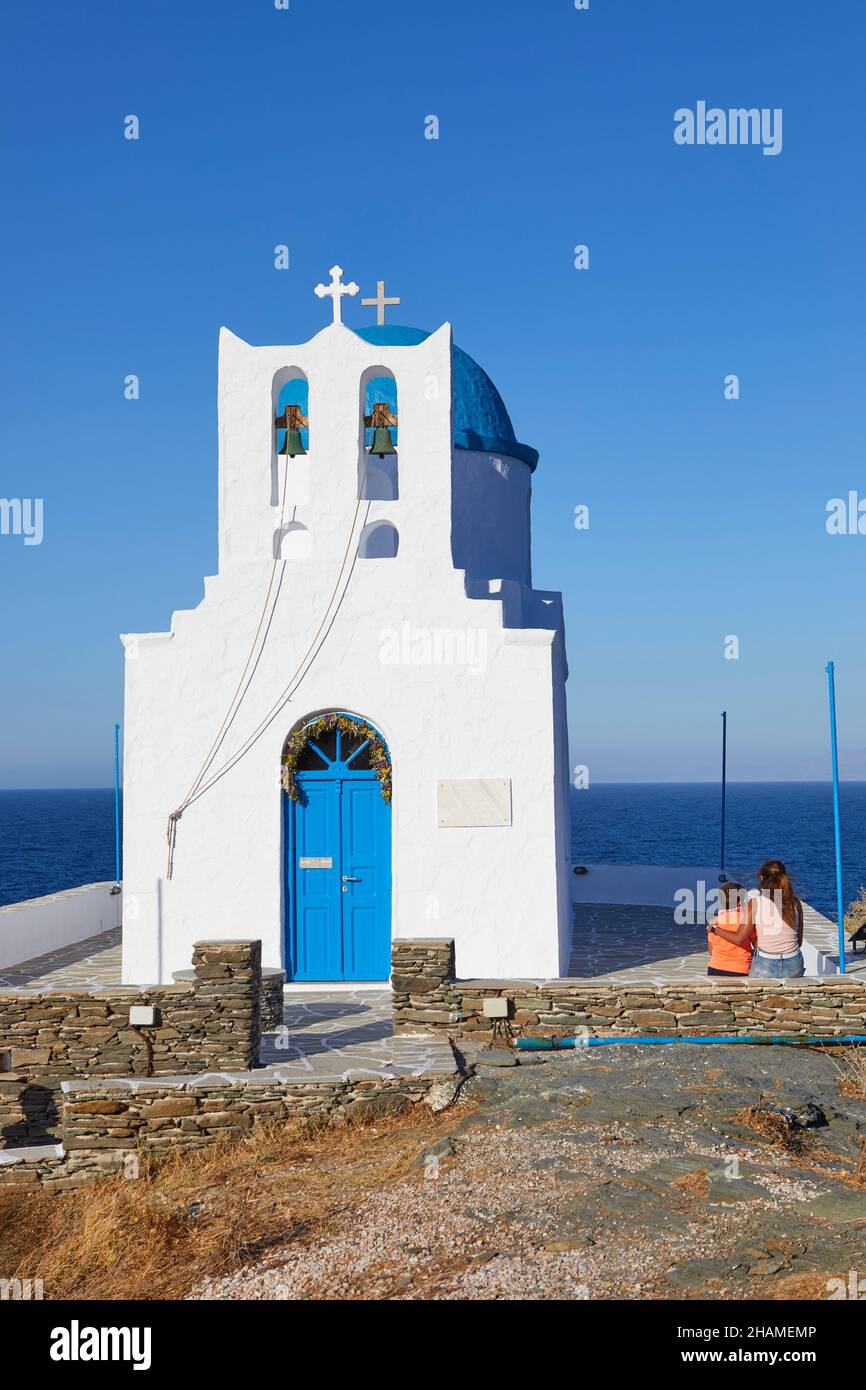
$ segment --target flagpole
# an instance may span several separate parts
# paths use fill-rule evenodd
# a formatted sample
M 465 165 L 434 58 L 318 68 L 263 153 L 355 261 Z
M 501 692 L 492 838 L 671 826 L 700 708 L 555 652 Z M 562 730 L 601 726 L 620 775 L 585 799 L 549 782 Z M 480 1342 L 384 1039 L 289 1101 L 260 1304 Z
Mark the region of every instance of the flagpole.
M 722 720 L 722 768 L 721 791 L 721 834 L 720 857 L 720 869 L 723 876 L 725 870 L 725 839 L 726 817 L 726 736 L 727 712 L 723 711 L 721 716 Z
M 120 810 L 119 773 L 119 734 L 120 728 L 119 723 L 115 723 L 114 730 L 115 772 L 115 886 L 119 888 L 121 876 Z
M 828 676 L 833 789 L 836 872 L 837 909 L 839 955 L 838 973 L 846 974 L 845 959 L 845 944 L 840 812 L 835 683 L 834 661 L 829 661 L 826 668 Z

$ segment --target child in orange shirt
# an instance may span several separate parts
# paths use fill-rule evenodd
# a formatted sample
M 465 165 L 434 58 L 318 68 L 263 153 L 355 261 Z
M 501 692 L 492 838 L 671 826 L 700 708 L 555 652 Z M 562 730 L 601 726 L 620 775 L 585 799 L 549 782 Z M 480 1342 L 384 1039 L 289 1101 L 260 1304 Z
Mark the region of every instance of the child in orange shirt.
M 712 927 L 716 924 L 727 930 L 735 930 L 745 922 L 748 909 L 746 889 L 736 882 L 725 882 L 719 890 L 724 907 L 708 925 L 708 947 L 710 958 L 707 974 L 711 976 L 747 976 L 750 971 L 752 956 L 752 942 L 755 938 L 754 930 L 742 944 L 734 944 L 715 934 Z

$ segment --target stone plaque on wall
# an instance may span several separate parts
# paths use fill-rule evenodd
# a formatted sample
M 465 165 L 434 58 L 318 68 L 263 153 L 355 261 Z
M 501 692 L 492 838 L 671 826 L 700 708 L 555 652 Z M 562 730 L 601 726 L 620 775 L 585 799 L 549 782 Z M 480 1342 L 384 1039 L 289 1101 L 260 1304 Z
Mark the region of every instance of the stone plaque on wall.
M 437 781 L 437 823 L 440 828 L 475 827 L 503 827 L 512 825 L 511 788 L 511 779 L 446 779 Z

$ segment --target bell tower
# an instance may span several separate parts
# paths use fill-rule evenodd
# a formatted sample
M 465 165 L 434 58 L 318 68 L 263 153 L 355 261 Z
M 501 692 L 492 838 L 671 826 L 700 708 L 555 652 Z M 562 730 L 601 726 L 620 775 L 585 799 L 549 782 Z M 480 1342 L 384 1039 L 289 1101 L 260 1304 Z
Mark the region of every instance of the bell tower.
M 376 324 L 352 329 L 342 316 L 360 289 L 336 265 L 314 294 L 331 302 L 330 322 L 306 342 L 257 347 L 222 328 L 219 349 L 219 561 L 197 608 L 172 614 L 169 632 L 126 636 L 125 981 L 164 980 L 186 965 L 195 940 L 235 938 L 254 921 L 264 961 L 303 979 L 386 980 L 393 938 L 453 936 L 459 975 L 550 978 L 566 967 L 571 938 L 564 632 L 560 596 L 531 588 L 530 496 L 538 452 L 518 440 L 502 398 L 486 371 L 453 341 L 449 322 L 430 332 L 385 321 L 399 303 L 380 280 L 364 307 L 375 309 Z M 284 776 L 287 751 L 297 760 L 297 778 Z M 376 769 L 388 766 L 387 803 Z

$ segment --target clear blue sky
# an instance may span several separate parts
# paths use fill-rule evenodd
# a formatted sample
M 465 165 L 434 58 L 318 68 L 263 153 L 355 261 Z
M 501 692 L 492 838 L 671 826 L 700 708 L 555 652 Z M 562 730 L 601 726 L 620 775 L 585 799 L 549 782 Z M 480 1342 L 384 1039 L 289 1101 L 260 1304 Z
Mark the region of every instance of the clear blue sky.
M 328 320 L 312 289 L 336 260 L 371 294 L 378 276 L 403 300 L 396 320 L 430 330 L 450 318 L 458 342 L 485 366 L 503 393 L 519 438 L 541 449 L 534 496 L 535 584 L 564 590 L 569 646 L 572 756 L 600 780 L 691 780 L 716 776 L 720 709 L 729 708 L 734 777 L 798 776 L 819 770 L 826 741 L 825 660 L 837 659 L 843 772 L 866 771 L 866 537 L 827 536 L 826 500 L 866 486 L 863 445 L 865 7 L 860 0 L 728 0 L 722 5 L 683 0 L 594 0 L 581 12 L 568 0 L 442 0 L 434 6 L 395 0 L 293 0 L 287 13 L 268 0 L 92 0 L 86 4 L 8 5 L 3 19 L 2 430 L 0 496 L 44 498 L 44 544 L 1 536 L 0 786 L 108 785 L 114 721 L 122 712 L 122 631 L 166 630 L 173 609 L 195 606 L 216 563 L 216 350 L 221 323 L 254 344 L 306 340 Z M 783 108 L 783 153 L 767 158 L 758 147 L 680 147 L 673 142 L 675 108 L 708 105 Z M 142 122 L 139 142 L 123 139 L 123 118 L 134 112 Z M 372 321 L 356 299 L 344 311 L 350 327 Z M 123 400 L 126 374 L 141 376 L 141 400 Z M 590 245 L 590 270 L 573 269 L 574 244 Z M 723 377 L 740 375 L 741 400 L 724 400 Z M 275 244 L 289 244 L 291 270 L 273 269 Z M 590 531 L 573 529 L 576 504 L 590 505 Z M 725 635 L 740 637 L 740 661 L 723 659 Z M 422 138 L 427 114 L 441 120 L 439 142 Z

